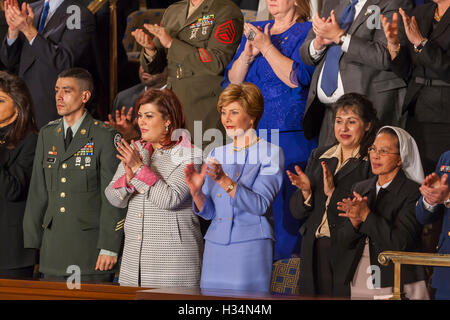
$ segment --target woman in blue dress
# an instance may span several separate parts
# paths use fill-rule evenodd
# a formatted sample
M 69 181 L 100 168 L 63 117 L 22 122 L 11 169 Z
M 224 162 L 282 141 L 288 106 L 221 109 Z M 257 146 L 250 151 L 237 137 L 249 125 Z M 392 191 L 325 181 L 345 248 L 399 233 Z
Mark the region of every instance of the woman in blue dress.
M 255 84 L 262 92 L 265 104 L 264 113 L 258 125 L 259 135 L 282 148 L 286 155 L 286 169 L 292 170 L 296 164 L 304 168 L 311 152 L 317 145 L 317 140 L 307 141 L 303 134 L 302 121 L 310 83 L 314 68 L 303 63 L 300 57 L 299 49 L 313 25 L 308 21 L 310 13 L 309 0 L 279 0 L 277 1 L 267 1 L 268 9 L 275 20 L 256 22 L 244 25 L 244 36 L 234 58 L 226 69 L 222 87 L 227 87 L 230 83 L 237 84 L 248 82 Z M 284 172 L 282 188 L 273 205 L 275 234 L 276 238 L 274 260 L 290 257 L 292 253 L 300 252 L 299 222 L 292 218 L 289 209 L 289 200 L 295 189 Z
M 200 285 L 201 289 L 225 289 L 269 292 L 272 269 L 274 233 L 270 222 L 270 207 L 282 185 L 284 162 L 284 156 L 281 149 L 256 135 L 256 127 L 264 111 L 264 100 L 257 87 L 249 82 L 241 85 L 232 84 L 223 91 L 219 98 L 218 107 L 223 125 L 229 137 L 233 139 L 233 143 L 213 149 L 209 155 L 207 164 L 203 164 L 201 172 L 196 171 L 192 163 L 185 168 L 185 180 L 190 189 L 194 204 L 194 212 L 211 223 L 205 236 L 205 244 Z

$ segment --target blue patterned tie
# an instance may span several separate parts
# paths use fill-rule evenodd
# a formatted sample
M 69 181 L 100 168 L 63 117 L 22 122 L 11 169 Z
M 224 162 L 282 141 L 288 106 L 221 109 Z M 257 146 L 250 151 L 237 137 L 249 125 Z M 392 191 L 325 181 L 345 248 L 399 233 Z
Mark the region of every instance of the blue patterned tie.
M 339 60 L 342 53 L 341 46 L 337 45 L 333 45 L 328 49 L 322 76 L 321 87 L 324 92 L 327 96 L 331 96 L 337 88 L 337 84 L 339 68 Z M 359 0 L 352 0 L 350 4 L 345 8 L 338 22 L 340 28 L 347 32 L 353 22 L 355 14 L 355 6 Z
M 41 34 L 42 34 L 49 11 L 49 1 L 45 2 L 44 8 L 43 10 L 39 24 L 38 33 Z

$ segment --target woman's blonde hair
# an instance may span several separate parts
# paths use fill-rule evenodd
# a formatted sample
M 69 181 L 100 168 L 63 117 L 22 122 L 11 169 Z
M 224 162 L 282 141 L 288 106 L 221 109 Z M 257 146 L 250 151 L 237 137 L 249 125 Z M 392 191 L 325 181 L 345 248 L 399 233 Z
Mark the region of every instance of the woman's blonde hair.
M 237 84 L 231 84 L 223 91 L 219 97 L 218 102 L 217 109 L 220 114 L 222 108 L 234 102 L 238 102 L 240 105 L 249 116 L 255 118 L 255 120 L 253 123 L 253 128 L 256 129 L 259 122 L 264 112 L 264 99 L 260 91 L 257 86 L 251 83 L 243 83 L 239 85 Z

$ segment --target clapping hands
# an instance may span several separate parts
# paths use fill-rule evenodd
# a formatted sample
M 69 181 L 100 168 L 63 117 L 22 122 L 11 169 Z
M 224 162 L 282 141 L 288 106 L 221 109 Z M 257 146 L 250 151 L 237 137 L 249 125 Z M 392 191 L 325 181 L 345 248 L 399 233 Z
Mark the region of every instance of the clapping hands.
M 126 172 L 127 180 L 127 184 L 132 179 L 140 167 L 143 166 L 142 156 L 140 155 L 139 150 L 137 146 L 132 139 L 131 144 L 128 144 L 125 139 L 122 139 L 121 143 L 118 144 L 116 148 L 118 152 L 116 157 L 121 160 Z M 133 148 L 131 147 L 132 144 Z
M 26 36 L 29 41 L 35 37 L 37 33 L 36 29 L 33 25 L 34 18 L 34 14 L 29 4 L 23 3 L 21 9 L 17 1 L 18 0 L 4 0 L 5 15 L 6 21 L 8 25 L 8 39 L 16 39 L 21 31 Z
M 433 173 L 427 176 L 422 183 L 421 187 L 419 189 L 424 198 L 427 203 L 431 205 L 442 204 L 446 200 L 450 198 L 450 189 L 448 183 L 448 175 L 444 173 L 440 179 L 437 174 L 433 172 Z
M 350 218 L 349 219 L 355 229 L 358 229 L 361 223 L 365 221 L 371 210 L 368 208 L 367 201 L 368 201 L 367 197 L 363 197 L 356 192 L 353 192 L 354 197 L 353 199 L 349 198 L 344 199 L 340 202 L 337 203 L 337 209 L 346 213 L 339 213 L 339 216 L 342 217 Z
M 308 177 L 301 169 L 297 164 L 294 168 L 296 172 L 296 174 L 295 174 L 288 170 L 286 172 L 288 177 L 293 185 L 294 185 L 302 191 L 302 193 L 304 200 L 308 199 L 311 195 L 312 194 L 311 185 L 310 181 Z

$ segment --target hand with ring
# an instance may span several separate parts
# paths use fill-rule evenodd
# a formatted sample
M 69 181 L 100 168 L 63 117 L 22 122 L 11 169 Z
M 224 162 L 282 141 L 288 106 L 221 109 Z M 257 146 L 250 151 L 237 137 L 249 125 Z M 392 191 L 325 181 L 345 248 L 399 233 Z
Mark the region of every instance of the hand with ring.
M 256 34 L 253 30 L 249 30 L 251 31 L 247 34 L 247 38 L 249 41 L 253 41 L 256 35 Z
M 249 23 L 244 23 L 244 33 L 253 46 L 261 52 L 263 52 L 272 45 L 270 37 L 270 23 L 268 23 L 264 26 L 264 30 L 260 27 L 255 26 Z

